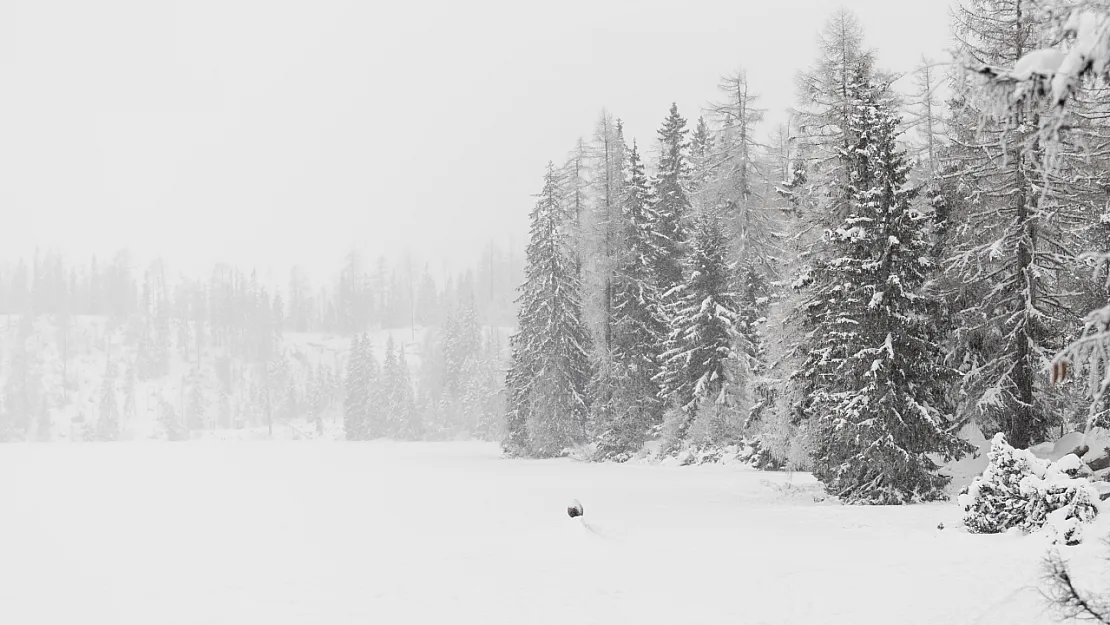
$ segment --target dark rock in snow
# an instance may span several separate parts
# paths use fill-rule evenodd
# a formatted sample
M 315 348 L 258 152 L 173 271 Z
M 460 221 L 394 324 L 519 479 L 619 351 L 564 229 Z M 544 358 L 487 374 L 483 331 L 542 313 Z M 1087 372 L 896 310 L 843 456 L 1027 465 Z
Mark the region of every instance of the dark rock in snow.
M 1088 467 L 1093 471 L 1099 471 L 1103 469 L 1110 468 L 1110 447 L 1103 449 L 1102 453 L 1097 457 L 1087 462 Z
M 579 517 L 583 515 L 583 508 L 581 503 L 576 499 L 571 502 L 567 509 L 567 512 L 570 518 L 574 518 Z

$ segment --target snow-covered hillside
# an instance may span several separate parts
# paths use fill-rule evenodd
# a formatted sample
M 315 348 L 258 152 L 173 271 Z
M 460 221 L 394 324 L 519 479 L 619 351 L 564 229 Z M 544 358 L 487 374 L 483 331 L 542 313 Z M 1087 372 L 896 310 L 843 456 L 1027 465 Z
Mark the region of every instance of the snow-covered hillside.
M 814 502 L 815 482 L 808 474 L 765 473 L 737 467 L 683 467 L 502 460 L 496 445 L 474 443 L 347 443 L 315 442 L 157 444 L 6 445 L 0 457 L 0 501 L 6 502 L 0 523 L 0 616 L 19 625 L 93 624 L 439 624 L 451 622 L 498 624 L 729 623 L 887 625 L 958 623 L 1027 625 L 1054 623 L 1037 588 L 1047 541 L 1039 536 L 969 534 L 956 528 L 961 514 L 954 503 L 891 507 L 858 507 Z M 1102 579 L 1101 544 L 1064 549 L 1083 585 Z M 588 532 L 564 511 L 575 497 L 584 504 Z
M 178 416 L 192 412 L 196 403 L 204 406 L 204 414 L 190 434 L 195 438 L 301 438 L 316 435 L 303 407 L 279 420 L 272 435 L 257 399 L 260 364 L 228 356 L 220 347 L 204 346 L 198 362 L 195 350 L 186 359 L 176 340 L 170 347 L 166 373 L 146 379 L 134 375 L 130 388 L 128 380 L 140 356 L 134 329 L 101 316 L 74 316 L 63 333 L 57 317 L 43 315 L 32 318 L 6 314 L 0 317 L 0 409 L 29 424 L 30 439 L 56 442 L 84 440 L 98 418 L 104 394 L 104 378 L 111 362 L 117 404 L 121 407 L 119 440 L 144 440 L 167 437 L 159 419 L 168 409 Z M 332 334 L 285 332 L 280 343 L 292 385 L 296 384 L 303 402 L 308 380 L 314 371 L 327 370 L 336 383 L 325 419 L 326 437 L 341 438 L 342 397 L 341 378 L 347 363 L 351 338 Z M 382 363 L 390 338 L 414 375 L 421 370 L 423 350 L 432 328 L 379 329 L 368 333 L 375 358 Z M 226 423 L 220 423 L 220 384 L 217 371 L 222 357 L 227 357 L 228 392 Z

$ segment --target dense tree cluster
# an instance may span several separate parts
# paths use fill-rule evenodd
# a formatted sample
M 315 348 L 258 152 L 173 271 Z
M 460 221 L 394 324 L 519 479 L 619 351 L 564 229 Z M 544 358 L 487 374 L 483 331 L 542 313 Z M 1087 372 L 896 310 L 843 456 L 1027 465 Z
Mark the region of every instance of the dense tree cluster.
M 507 388 L 505 448 L 515 454 L 545 456 L 589 443 L 594 459 L 626 460 L 636 456 L 719 457 L 722 449 L 758 446 L 768 465 L 809 468 L 843 502 L 904 503 L 947 496 L 937 461 L 958 457 L 968 449 L 957 434 L 968 422 L 1026 448 L 1102 409 L 1073 385 L 1051 389 L 1045 367 L 1055 353 L 1081 334 L 1080 316 L 1106 298 L 1105 289 L 1074 270 L 1081 255 L 1103 247 L 1107 133 L 1105 88 L 1077 80 L 1062 83 L 1069 106 L 1061 109 L 1056 91 L 1045 88 L 1044 60 L 1064 57 L 1036 53 L 1051 32 L 1080 32 L 1046 22 L 1060 16 L 1030 9 L 1020 0 L 967 0 L 954 12 L 953 30 L 963 58 L 1003 83 L 1004 99 L 975 81 L 947 79 L 928 61 L 907 82 L 882 68 L 853 13 L 835 11 L 819 37 L 817 60 L 798 74 L 798 105 L 767 140 L 763 112 L 743 70 L 721 80 L 722 97 L 691 125 L 672 104 L 656 135 L 657 156 L 646 166 L 622 122 L 603 112 L 594 137 L 579 140 L 566 165 L 549 171 L 533 225 Z M 562 431 L 555 445 L 535 442 L 536 432 Z
M 497 327 L 512 310 L 510 282 L 514 273 L 513 256 L 492 245 L 481 251 L 479 267 L 437 283 L 425 269 L 417 276 L 406 261 L 392 268 L 383 260 L 371 270 L 363 269 L 359 254 L 350 253 L 331 287 L 316 289 L 294 268 L 288 285 L 263 283 L 256 273 L 218 264 L 206 280 L 172 274 L 160 259 L 137 272 L 129 254 L 121 251 L 106 268 L 93 259 L 87 267 L 69 267 L 57 253 L 38 254 L 32 262 L 0 266 L 0 312 L 6 320 L 0 374 L 0 440 L 49 439 L 60 424 L 50 415 L 75 408 L 76 438 L 110 441 L 125 435 L 130 422 L 139 416 L 140 406 L 155 413 L 162 435 L 173 440 L 188 438 L 190 430 L 235 428 L 307 421 L 297 435 L 324 434 L 328 423 L 348 414 L 351 365 L 389 390 L 360 401 L 381 416 L 367 420 L 358 416 L 351 437 L 362 439 L 387 435 L 411 439 L 471 436 L 496 437 L 500 429 L 500 392 L 503 385 L 502 336 Z M 395 344 L 392 359 L 383 359 L 384 342 L 374 356 L 341 348 L 311 346 L 332 335 L 360 337 L 402 328 L 422 328 L 423 343 Z M 79 385 L 93 353 L 103 360 L 95 376 L 105 381 L 90 409 L 81 408 L 73 392 Z M 167 393 L 167 383 L 177 390 L 151 403 L 152 393 Z M 406 361 L 405 350 L 421 363 L 413 370 Z

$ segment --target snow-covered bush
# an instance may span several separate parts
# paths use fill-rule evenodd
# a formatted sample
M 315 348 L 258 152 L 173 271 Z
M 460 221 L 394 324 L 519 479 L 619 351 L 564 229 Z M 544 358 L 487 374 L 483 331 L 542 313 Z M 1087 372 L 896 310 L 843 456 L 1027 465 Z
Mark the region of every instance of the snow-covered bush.
M 172 404 L 168 403 L 163 399 L 160 404 L 159 409 L 158 423 L 165 435 L 166 440 L 171 441 L 182 441 L 189 440 L 189 433 L 185 426 L 184 422 L 179 418 Z
M 1000 533 L 1016 527 L 1025 532 L 1047 529 L 1055 542 L 1073 545 L 1081 541 L 1083 524 L 1093 520 L 1097 513 L 1098 493 L 1087 479 L 1080 476 L 1084 466 L 1077 456 L 1070 454 L 1053 463 L 1039 458 L 1029 451 L 1016 449 L 1008 445 L 1000 432 L 993 438 L 987 469 L 959 495 L 959 502 L 964 511 L 964 523 L 971 533 Z
M 662 459 L 674 458 L 670 461 L 680 466 L 711 464 L 720 464 L 743 465 L 762 470 L 776 471 L 785 469 L 785 463 L 777 459 L 758 435 L 757 436 L 740 438 L 738 442 L 730 444 L 689 443 Z

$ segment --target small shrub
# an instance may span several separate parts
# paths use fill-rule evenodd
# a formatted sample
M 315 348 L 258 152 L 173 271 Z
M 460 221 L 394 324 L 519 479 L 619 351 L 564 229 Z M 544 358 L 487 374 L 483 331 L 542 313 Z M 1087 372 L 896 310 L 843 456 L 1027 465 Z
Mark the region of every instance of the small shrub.
M 964 523 L 971 533 L 1000 533 L 1016 527 L 1027 533 L 1047 529 L 1055 542 L 1073 545 L 1081 542 L 1083 525 L 1093 520 L 1097 513 L 1098 494 L 1087 479 L 1078 476 L 1083 467 L 1079 458 L 1070 454 L 1054 464 L 1038 458 L 1027 450 L 1015 449 L 1006 443 L 1003 434 L 998 434 L 993 438 L 987 469 L 959 495 L 959 502 L 964 511 Z

